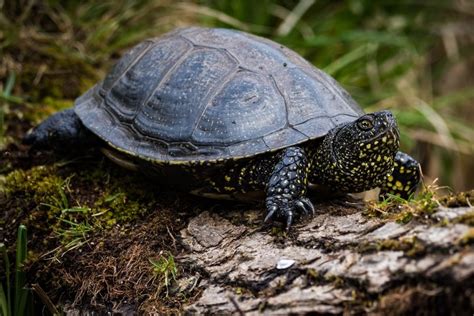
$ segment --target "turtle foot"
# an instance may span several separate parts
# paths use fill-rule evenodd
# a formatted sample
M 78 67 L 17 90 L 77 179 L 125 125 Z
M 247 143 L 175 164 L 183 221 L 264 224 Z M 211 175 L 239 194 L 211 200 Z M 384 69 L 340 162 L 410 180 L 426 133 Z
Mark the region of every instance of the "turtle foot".
M 290 230 L 289 229 L 295 217 L 305 216 L 310 215 L 314 215 L 315 209 L 312 203 L 308 198 L 304 197 L 293 199 L 289 196 L 283 195 L 277 195 L 266 198 L 267 214 L 265 218 L 264 222 L 267 222 L 271 219 L 276 219 L 282 221 L 286 224 L 286 230 Z

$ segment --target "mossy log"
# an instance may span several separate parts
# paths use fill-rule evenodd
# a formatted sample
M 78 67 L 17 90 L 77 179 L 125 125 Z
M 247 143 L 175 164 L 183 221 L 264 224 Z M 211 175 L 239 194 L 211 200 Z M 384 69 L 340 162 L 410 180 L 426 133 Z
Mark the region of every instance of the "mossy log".
M 474 228 L 456 220 L 473 214 L 474 208 L 467 207 L 453 208 L 440 207 L 434 214 L 402 224 L 386 220 L 367 218 L 359 207 L 328 205 L 320 207 L 320 212 L 310 220 L 294 225 L 288 236 L 282 236 L 282 232 L 277 230 L 270 232 L 257 225 L 248 224 L 261 215 L 253 211 L 233 212 L 223 215 L 206 211 L 191 219 L 186 228 L 181 231 L 181 240 L 189 250 L 179 258 L 180 262 L 189 264 L 196 273 L 186 284 L 194 283 L 199 278 L 198 287 L 203 291 L 198 299 L 184 308 L 188 313 L 225 314 L 284 314 L 293 313 L 356 314 L 368 312 L 378 314 L 404 314 L 409 313 L 471 315 L 474 310 Z

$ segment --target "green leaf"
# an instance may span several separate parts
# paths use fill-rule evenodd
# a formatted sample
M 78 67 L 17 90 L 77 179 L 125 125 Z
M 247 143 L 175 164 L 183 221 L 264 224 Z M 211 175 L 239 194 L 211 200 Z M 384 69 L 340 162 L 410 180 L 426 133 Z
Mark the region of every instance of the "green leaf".
M 0 314 L 5 316 L 9 316 L 9 304 L 5 295 L 4 291 L 3 286 L 0 285 Z
M 2 301 L 2 309 L 3 315 L 11 315 L 11 295 L 10 276 L 11 272 L 10 271 L 10 262 L 8 257 L 7 250 L 5 244 L 1 243 L 0 244 L 0 252 L 2 253 L 3 261 L 4 259 L 6 278 L 6 292 L 7 290 L 6 298 L 6 302 L 4 297 L 3 296 Z M 3 286 L 0 286 L 3 294 L 5 297 Z M 6 304 L 6 308 L 4 312 L 4 304 Z
M 20 225 L 18 229 L 17 242 L 16 256 L 15 279 L 15 286 L 14 309 L 14 315 L 24 315 L 25 311 L 26 303 L 26 299 L 28 292 L 24 287 L 26 283 L 26 275 L 23 269 L 23 265 L 26 259 L 27 255 L 27 230 L 24 225 Z

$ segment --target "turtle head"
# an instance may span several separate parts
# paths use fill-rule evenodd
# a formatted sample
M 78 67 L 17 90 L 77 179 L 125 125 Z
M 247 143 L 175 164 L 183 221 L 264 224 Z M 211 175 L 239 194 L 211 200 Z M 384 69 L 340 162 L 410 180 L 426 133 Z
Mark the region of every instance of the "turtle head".
M 91 147 L 97 143 L 97 138 L 93 136 L 91 132 L 83 125 L 80 119 L 75 113 L 73 109 L 67 109 L 53 114 L 33 129 L 29 131 L 23 140 L 23 144 L 30 145 L 32 150 L 52 149 L 59 152 L 80 152 L 87 148 Z
M 364 115 L 353 122 L 341 125 L 331 130 L 325 138 L 315 157 L 316 165 L 315 171 L 323 183 L 343 192 L 361 192 L 379 186 L 387 174 L 392 170 L 395 156 L 399 148 L 399 133 L 395 119 L 390 111 L 381 111 Z M 321 164 L 318 169 L 319 160 Z

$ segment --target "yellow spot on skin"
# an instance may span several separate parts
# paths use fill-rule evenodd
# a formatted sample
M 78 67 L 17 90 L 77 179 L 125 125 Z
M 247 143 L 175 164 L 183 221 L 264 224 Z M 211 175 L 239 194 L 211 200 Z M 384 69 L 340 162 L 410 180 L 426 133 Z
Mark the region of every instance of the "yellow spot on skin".
M 387 142 L 387 138 L 385 135 L 382 139 L 382 142 L 385 142 L 383 143 Z
M 369 149 L 371 148 L 371 144 L 370 143 L 366 145 L 366 148 Z
M 376 160 L 377 160 L 377 162 L 381 161 L 381 157 L 379 154 Z
M 223 188 L 227 191 L 234 191 L 234 189 L 235 188 L 226 186 Z
M 402 188 L 402 183 L 400 181 L 396 181 L 395 183 L 396 187 L 401 188 Z
M 229 176 L 225 176 L 225 181 L 229 182 L 231 179 L 231 177 Z

